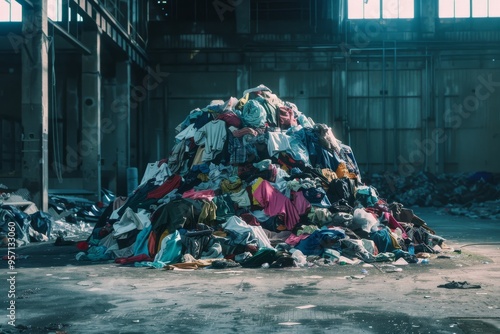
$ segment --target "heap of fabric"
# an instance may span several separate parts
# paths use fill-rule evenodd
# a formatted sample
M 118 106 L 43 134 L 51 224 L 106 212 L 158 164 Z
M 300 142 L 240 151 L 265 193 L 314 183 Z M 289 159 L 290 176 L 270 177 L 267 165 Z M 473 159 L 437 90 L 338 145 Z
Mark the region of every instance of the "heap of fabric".
M 77 255 L 80 260 L 114 260 L 118 263 L 157 268 L 169 268 L 190 259 L 190 263 L 181 267 L 198 267 L 205 260 L 216 260 L 218 267 L 232 267 L 235 263 L 245 267 L 259 267 L 266 263 L 273 267 L 293 266 L 303 262 L 299 255 L 321 257 L 334 263 L 342 256 L 367 262 L 390 261 L 403 257 L 410 262 L 417 262 L 415 255 L 407 252 L 409 243 L 414 244 L 417 252 L 433 252 L 442 241 L 422 220 L 398 203 L 387 203 L 379 197 L 376 189 L 363 183 L 352 149 L 338 140 L 328 125 L 318 124 L 298 110 L 295 104 L 282 100 L 263 85 L 245 91 L 240 99 L 232 97 L 225 101 L 214 101 L 204 108 L 192 110 L 176 129 L 175 144 L 168 158 L 148 165 L 138 188 L 124 201 L 120 199 L 104 213 L 88 240 L 89 249 Z

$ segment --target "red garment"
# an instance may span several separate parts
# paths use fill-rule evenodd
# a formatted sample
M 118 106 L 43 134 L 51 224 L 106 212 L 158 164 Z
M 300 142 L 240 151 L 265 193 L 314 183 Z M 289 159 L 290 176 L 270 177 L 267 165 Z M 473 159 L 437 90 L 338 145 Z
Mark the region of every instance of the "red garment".
M 254 226 L 260 226 L 260 223 L 259 223 L 254 215 L 250 213 L 243 213 L 239 216 L 249 225 Z
M 278 215 L 283 215 L 285 225 L 288 230 L 292 230 L 299 220 L 300 219 L 298 211 L 289 199 L 276 189 L 265 179 L 257 188 L 252 195 L 264 209 L 265 214 L 272 217 Z
M 192 189 L 189 190 L 184 192 L 182 196 L 182 198 L 198 199 L 212 201 L 215 196 L 215 192 L 212 190 L 201 190 L 199 191 Z
M 86 251 L 89 249 L 89 243 L 85 241 L 81 241 L 76 243 L 76 246 L 79 250 Z
M 115 259 L 115 263 L 124 264 L 128 264 L 137 262 L 148 261 L 152 261 L 154 260 L 147 255 L 145 254 L 140 254 L 140 255 L 128 257 L 129 258 L 124 257 Z
M 402 231 L 402 235 L 403 239 L 407 239 L 409 238 L 405 231 L 405 230 L 401 225 L 390 213 L 386 212 L 384 214 L 384 218 L 388 221 L 388 225 L 391 230 L 396 230 L 394 229 L 398 228 Z
M 153 198 L 154 199 L 159 199 L 171 192 L 171 191 L 180 187 L 182 181 L 182 177 L 177 174 L 175 174 L 166 179 L 165 182 L 161 185 L 152 191 L 148 193 L 146 198 L 149 199 Z
M 216 119 L 221 120 L 222 120 L 229 126 L 233 126 L 237 128 L 239 128 L 241 125 L 241 120 L 235 113 L 231 111 L 228 111 L 218 115 Z

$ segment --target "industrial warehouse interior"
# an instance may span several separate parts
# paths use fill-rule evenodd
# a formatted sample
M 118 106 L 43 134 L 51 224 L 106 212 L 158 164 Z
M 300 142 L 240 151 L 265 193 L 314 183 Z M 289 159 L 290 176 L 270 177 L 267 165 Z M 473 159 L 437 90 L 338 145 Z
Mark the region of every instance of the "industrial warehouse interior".
M 0 229 L 2 317 L 0 333 L 407 333 L 500 333 L 500 93 L 500 1 L 489 0 L 0 0 Z

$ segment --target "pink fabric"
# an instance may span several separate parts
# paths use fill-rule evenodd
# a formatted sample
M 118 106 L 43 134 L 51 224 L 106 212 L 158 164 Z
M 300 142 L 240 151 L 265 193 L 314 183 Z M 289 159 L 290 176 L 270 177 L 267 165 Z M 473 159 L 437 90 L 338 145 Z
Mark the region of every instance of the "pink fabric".
M 398 228 L 402 231 L 402 235 L 404 239 L 408 239 L 408 237 L 406 233 L 404 228 L 401 225 L 390 213 L 386 212 L 383 214 L 385 215 L 385 219 L 387 219 L 389 228 L 393 229 L 394 231 L 397 227 Z
M 291 246 L 296 246 L 300 241 L 305 239 L 310 236 L 308 235 L 310 234 L 302 234 L 299 236 L 296 235 L 292 233 L 284 242 Z
M 283 215 L 285 224 L 287 230 L 292 230 L 299 220 L 300 218 L 297 210 L 290 200 L 276 189 L 265 179 L 257 188 L 252 195 L 264 209 L 264 213 L 272 217 L 278 215 Z
M 193 189 L 184 192 L 182 196 L 182 198 L 198 199 L 212 201 L 215 196 L 215 192 L 212 190 L 203 190 L 197 191 Z
M 294 111 L 290 108 L 286 106 L 283 106 L 279 107 L 279 117 L 280 127 L 283 129 L 287 129 L 291 127 L 292 126 L 297 126 L 297 121 L 294 116 Z
M 305 198 L 302 191 L 297 191 L 299 192 L 292 192 L 292 202 L 295 207 L 297 210 L 299 215 L 302 215 L 308 212 L 311 207 L 311 205 L 309 201 Z

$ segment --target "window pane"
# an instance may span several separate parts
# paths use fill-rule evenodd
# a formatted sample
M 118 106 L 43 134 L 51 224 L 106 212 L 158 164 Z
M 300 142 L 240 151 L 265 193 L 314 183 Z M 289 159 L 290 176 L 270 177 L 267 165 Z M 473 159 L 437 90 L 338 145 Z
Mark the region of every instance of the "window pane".
M 414 18 L 414 0 L 399 0 L 399 18 Z
M 489 3 L 489 17 L 500 17 L 500 2 L 497 0 L 490 0 Z
M 455 17 L 460 18 L 466 17 L 470 17 L 470 0 L 455 0 Z
M 383 18 L 398 18 L 399 16 L 399 11 L 398 0 L 383 0 Z
M 4 0 L 0 0 L 0 21 L 9 21 L 10 19 L 10 5 Z
M 380 1 L 378 0 L 371 0 L 364 4 L 364 18 L 376 18 L 374 19 L 380 18 Z
M 57 21 L 57 5 L 56 0 L 48 0 L 47 3 L 47 15 L 51 20 L 56 21 Z
M 454 0 L 439 0 L 439 17 L 442 18 L 450 18 L 454 17 Z
M 472 17 L 486 17 L 488 16 L 488 12 L 487 8 L 488 4 L 488 0 L 473 0 L 472 5 Z
M 11 21 L 15 21 L 20 22 L 22 21 L 22 5 L 20 4 L 16 1 L 11 1 Z
M 348 3 L 348 18 L 351 19 L 362 19 L 363 17 L 363 0 L 349 0 Z

